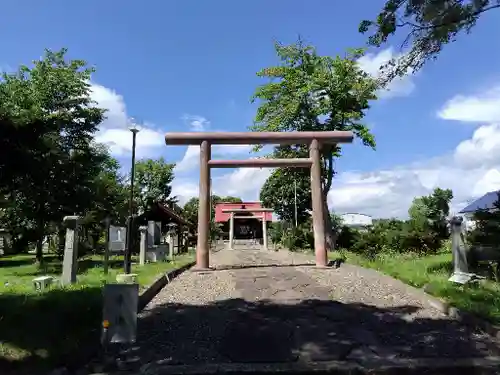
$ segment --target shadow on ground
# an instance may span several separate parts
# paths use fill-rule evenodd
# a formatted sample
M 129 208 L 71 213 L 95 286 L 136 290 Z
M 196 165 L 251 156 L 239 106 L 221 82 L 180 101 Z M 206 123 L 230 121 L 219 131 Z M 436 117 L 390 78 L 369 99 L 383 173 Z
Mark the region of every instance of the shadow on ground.
M 26 295 L 6 293 L 0 294 L 0 374 L 27 374 L 34 370 L 42 371 L 61 366 L 77 367 L 91 359 L 99 348 L 100 326 L 102 306 L 102 289 L 97 287 L 88 287 L 74 290 L 55 290 L 41 294 Z
M 15 267 L 20 266 L 31 265 L 35 263 L 35 258 L 26 258 L 18 259 L 14 256 L 7 255 L 3 255 L 0 259 L 0 268 L 5 267 Z
M 451 358 L 458 359 L 498 355 L 500 351 L 492 340 L 460 325 L 456 322 L 415 317 L 420 308 L 416 306 L 401 306 L 394 308 L 382 308 L 361 304 L 350 304 L 333 301 L 311 300 L 279 304 L 266 301 L 247 302 L 241 299 L 230 299 L 202 306 L 167 304 L 150 309 L 139 322 L 137 345 L 122 352 L 121 359 L 128 369 L 135 371 L 144 366 L 191 365 L 205 365 L 217 363 L 293 363 L 305 361 L 368 361 L 376 359 Z
M 19 272 L 14 271 L 12 275 L 25 276 L 37 276 L 50 274 L 51 275 L 61 275 L 63 266 L 62 262 L 54 256 L 50 257 L 46 257 L 43 264 L 39 266 L 32 272 L 26 272 L 24 269 Z M 98 268 L 104 268 L 104 261 L 100 259 L 78 259 L 78 265 L 77 274 L 85 274 L 89 269 Z M 4 264 L 5 267 L 12 267 L 33 264 L 35 264 L 34 260 L 26 260 L 7 260 Z M 114 260 L 109 260 L 108 265 L 109 269 L 119 269 L 123 267 L 123 260 L 112 259 Z M 19 265 L 15 263 L 19 261 Z M 0 267 L 2 266 L 0 262 Z

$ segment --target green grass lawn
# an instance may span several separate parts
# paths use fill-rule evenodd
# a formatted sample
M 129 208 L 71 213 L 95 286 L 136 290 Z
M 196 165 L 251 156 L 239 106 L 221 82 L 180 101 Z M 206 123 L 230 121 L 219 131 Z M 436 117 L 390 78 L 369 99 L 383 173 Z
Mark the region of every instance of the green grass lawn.
M 123 271 L 123 257 L 111 257 L 108 276 L 104 275 L 101 256 L 87 257 L 79 260 L 77 283 L 68 287 L 52 286 L 49 291 L 39 292 L 35 291 L 32 284 L 32 279 L 41 275 L 52 275 L 60 278 L 61 262 L 54 257 L 47 257 L 43 267 L 39 267 L 35 264 L 33 255 L 0 256 L 0 374 L 9 369 L 23 370 L 32 369 L 40 370 L 73 363 L 78 364 L 87 359 L 99 343 L 102 307 L 102 288 L 105 283 L 114 282 L 117 274 Z M 149 263 L 142 267 L 133 263 L 132 272 L 137 273 L 140 289 L 144 289 L 155 281 L 161 274 L 194 260 L 193 253 L 178 255 L 173 262 Z
M 452 283 L 448 281 L 453 269 L 451 253 L 447 252 L 426 256 L 419 256 L 415 254 L 382 254 L 373 259 L 368 259 L 360 255 L 348 252 L 342 252 L 347 257 L 346 262 L 377 270 L 415 287 L 421 288 L 428 284 L 430 294 L 441 298 L 456 307 L 476 314 L 496 324 L 500 324 L 500 285 L 496 282 L 488 280 L 463 286 Z M 331 253 L 331 259 L 337 258 L 339 254 Z

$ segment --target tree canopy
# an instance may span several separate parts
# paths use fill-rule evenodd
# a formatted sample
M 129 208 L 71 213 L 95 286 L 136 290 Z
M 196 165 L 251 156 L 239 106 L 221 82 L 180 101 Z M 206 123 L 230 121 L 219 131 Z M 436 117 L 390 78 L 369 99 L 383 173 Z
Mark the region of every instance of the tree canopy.
M 308 169 L 279 168 L 273 171 L 271 175 L 266 181 L 260 191 L 260 199 L 264 206 L 272 208 L 281 220 L 291 223 L 295 223 L 295 202 L 297 210 L 297 224 L 305 223 L 310 216 L 308 212 L 311 208 L 311 200 L 310 173 Z
M 398 33 L 405 35 L 401 48 L 409 47 L 409 51 L 398 59 L 390 62 L 386 71 L 388 80 L 411 71 L 415 71 L 421 68 L 427 61 L 436 57 L 445 45 L 456 40 L 461 32 L 469 33 L 476 24 L 479 18 L 486 12 L 500 7 L 500 0 L 386 0 L 385 5 L 374 20 L 363 20 L 358 28 L 361 33 L 369 33 L 368 43 L 373 46 L 379 47 L 388 41 L 390 37 Z
M 3 196 L 4 223 L 9 226 L 14 237 L 19 235 L 37 240 L 37 258 L 42 261 L 41 251 L 42 240 L 52 222 L 60 222 L 65 214 L 83 214 L 89 210 L 93 197 L 92 190 L 105 158 L 102 150 L 98 150 L 93 143 L 93 136 L 104 116 L 105 111 L 95 106 L 90 97 L 90 77 L 93 70 L 82 60 L 68 60 L 64 49 L 57 52 L 47 50 L 41 59 L 33 62 L 32 67 L 22 66 L 14 73 L 3 73 L 0 83 L 0 116 L 2 120 L 0 152 L 0 164 L 8 179 L 2 178 L 0 191 Z
M 448 237 L 448 218 L 450 211 L 450 203 L 453 198 L 453 194 L 452 190 L 448 189 L 435 188 L 433 192 L 429 196 L 416 197 L 410 207 L 408 212 L 413 226 L 418 229 L 421 230 L 428 228 L 432 229 L 437 236 L 443 239 Z
M 280 61 L 279 65 L 263 69 L 256 74 L 260 77 L 267 78 L 269 82 L 257 88 L 253 98 L 259 105 L 255 119 L 255 123 L 250 129 L 254 131 L 317 131 L 350 130 L 365 145 L 375 148 L 375 140 L 369 129 L 362 121 L 371 100 L 377 99 L 375 94 L 379 83 L 360 68 L 356 60 L 364 54 L 362 50 L 351 50 L 343 57 L 320 56 L 313 46 L 305 45 L 301 39 L 292 45 L 275 44 L 275 50 Z M 334 158 L 341 156 L 341 147 L 337 145 L 322 148 L 323 180 L 323 191 L 324 205 L 327 210 L 327 195 L 330 189 L 334 172 Z M 305 157 L 308 153 L 308 144 L 275 147 L 271 157 L 280 157 L 290 155 Z M 327 215 L 327 228 L 330 232 L 326 239 L 331 247 L 333 242 L 329 215 Z M 293 180 L 282 180 L 282 182 L 293 186 Z
M 156 160 L 152 159 L 146 159 L 137 161 L 135 165 L 134 199 L 139 210 L 143 212 L 148 208 L 151 203 L 155 202 L 172 205 L 177 202 L 176 198 L 171 196 L 172 188 L 171 184 L 174 178 L 173 170 L 176 165 L 167 163 L 161 158 Z

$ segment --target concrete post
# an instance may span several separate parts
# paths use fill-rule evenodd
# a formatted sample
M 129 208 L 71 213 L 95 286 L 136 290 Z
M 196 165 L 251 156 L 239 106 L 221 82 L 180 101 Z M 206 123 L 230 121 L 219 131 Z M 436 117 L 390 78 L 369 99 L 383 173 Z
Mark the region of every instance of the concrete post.
M 229 245 L 228 243 L 229 249 L 233 249 L 234 237 L 234 213 L 232 212 L 230 213 L 229 232 Z
M 205 269 L 209 267 L 209 238 L 210 216 L 210 171 L 208 163 L 211 157 L 211 146 L 208 141 L 203 141 L 200 146 L 200 174 L 199 197 L 198 222 L 198 235 L 196 255 L 196 268 L 201 269 Z
M 262 224 L 263 242 L 263 248 L 264 250 L 268 250 L 267 235 L 267 223 L 265 213 L 263 215 Z
M 76 282 L 77 268 L 78 260 L 78 238 L 79 216 L 65 216 L 63 221 L 67 228 L 66 229 L 65 245 L 63 261 L 63 269 L 62 273 L 61 282 L 63 285 L 72 284 Z
M 140 247 L 139 262 L 140 266 L 145 265 L 146 259 L 146 254 L 148 246 L 147 239 L 148 238 L 147 233 L 147 226 L 141 226 L 139 227 L 140 235 Z
M 321 172 L 321 167 L 320 146 L 317 139 L 313 139 L 310 146 L 310 157 L 312 161 L 311 170 L 311 187 L 312 209 L 312 213 L 314 237 L 314 241 L 316 266 L 325 267 L 328 263 L 325 241 L 325 225 L 324 216 L 325 214 L 323 204 Z

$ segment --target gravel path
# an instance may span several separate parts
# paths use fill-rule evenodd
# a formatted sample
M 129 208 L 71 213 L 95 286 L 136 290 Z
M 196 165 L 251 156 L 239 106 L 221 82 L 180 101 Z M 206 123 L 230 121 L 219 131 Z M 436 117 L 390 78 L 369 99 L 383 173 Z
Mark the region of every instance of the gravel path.
M 489 337 L 461 326 L 431 307 L 421 293 L 391 278 L 372 271 L 345 264 L 337 269 L 319 269 L 312 266 L 310 256 L 285 252 L 268 252 L 257 250 L 223 250 L 211 255 L 211 264 L 216 270 L 205 272 L 186 272 L 176 279 L 157 295 L 141 315 L 138 324 L 138 343 L 127 355 L 136 359 L 136 365 L 146 371 L 149 366 L 161 364 L 181 365 L 219 363 L 255 363 L 324 361 L 339 360 L 355 361 L 385 358 L 456 358 L 500 355 L 500 349 Z

